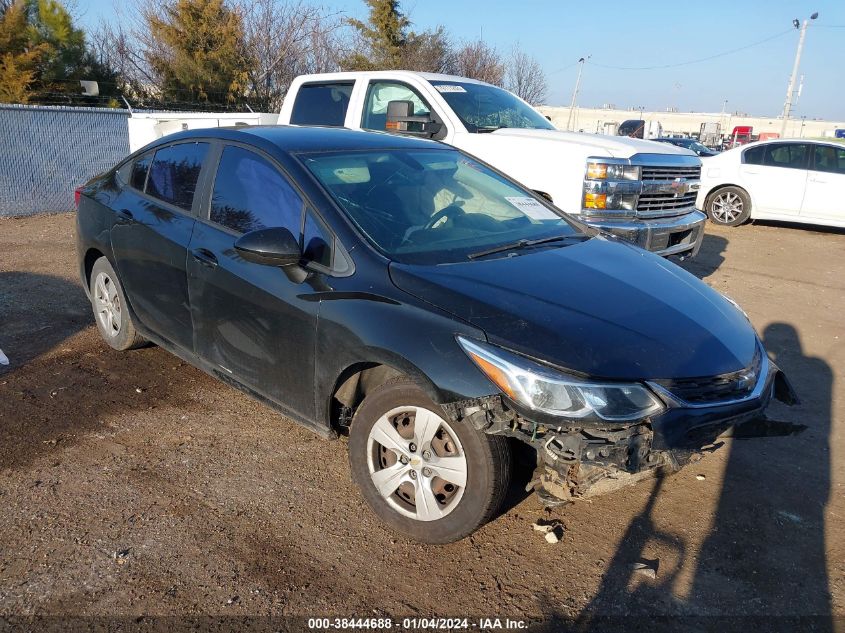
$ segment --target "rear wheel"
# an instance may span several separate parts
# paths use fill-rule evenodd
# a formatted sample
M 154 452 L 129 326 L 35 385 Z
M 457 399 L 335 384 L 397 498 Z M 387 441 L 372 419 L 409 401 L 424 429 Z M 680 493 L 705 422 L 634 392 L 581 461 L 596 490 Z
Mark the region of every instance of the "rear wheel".
M 730 186 L 718 190 L 709 196 L 707 201 L 706 210 L 712 222 L 725 226 L 739 226 L 748 220 L 751 210 L 751 203 L 747 192 L 738 187 Z
M 106 257 L 101 257 L 93 265 L 90 277 L 90 291 L 92 307 L 98 330 L 103 339 L 113 348 L 121 351 L 139 347 L 147 342 L 136 330 L 127 306 L 125 295 L 116 273 Z
M 431 543 L 446 543 L 461 539 L 492 518 L 500 506 L 508 487 L 511 470 L 511 454 L 505 438 L 485 435 L 466 425 L 448 420 L 442 409 L 411 382 L 403 380 L 385 384 L 367 395 L 355 414 L 350 430 L 349 453 L 352 476 L 368 503 L 379 517 L 393 529 L 419 541 Z

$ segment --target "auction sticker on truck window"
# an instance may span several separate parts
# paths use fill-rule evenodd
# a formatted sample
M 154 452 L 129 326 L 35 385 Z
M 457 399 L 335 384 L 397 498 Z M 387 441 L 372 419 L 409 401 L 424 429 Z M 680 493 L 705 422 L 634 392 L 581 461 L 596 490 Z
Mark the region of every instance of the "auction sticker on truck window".
M 444 85 L 436 85 L 435 87 L 438 92 L 443 93 L 464 93 L 466 92 L 465 88 L 459 85 L 451 85 L 448 84 Z
M 524 197 L 506 197 L 506 200 L 530 218 L 540 220 L 561 219 L 559 216 L 536 200 L 528 196 Z

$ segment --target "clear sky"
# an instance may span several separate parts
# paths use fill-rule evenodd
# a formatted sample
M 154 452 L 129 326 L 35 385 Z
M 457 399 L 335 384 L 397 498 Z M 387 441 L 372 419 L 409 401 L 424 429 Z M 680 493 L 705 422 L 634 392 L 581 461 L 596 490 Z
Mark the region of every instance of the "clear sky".
M 608 102 L 622 108 L 643 106 L 647 111 L 675 107 L 680 111 L 720 112 L 726 99 L 728 111 L 770 116 L 781 113 L 798 41 L 798 31 L 790 26 L 794 18 L 804 19 L 817 10 L 820 15 L 808 30 L 800 71 L 804 76 L 803 90 L 791 116 L 845 120 L 845 1 L 841 0 L 676 0 L 604 1 L 540 0 L 403 0 L 402 7 L 418 31 L 443 24 L 456 39 L 482 39 L 507 52 L 515 42 L 538 59 L 547 73 L 549 105 L 568 105 L 576 79 L 578 57 L 592 55 L 584 71 L 578 105 L 594 108 Z M 116 7 L 128 4 L 119 0 L 76 0 L 76 12 L 87 25 L 112 16 Z M 361 19 L 367 17 L 364 0 L 312 0 L 316 3 Z M 684 64 L 767 40 L 740 51 L 697 63 Z M 655 67 L 678 64 L 672 67 L 643 70 L 622 70 L 614 67 Z

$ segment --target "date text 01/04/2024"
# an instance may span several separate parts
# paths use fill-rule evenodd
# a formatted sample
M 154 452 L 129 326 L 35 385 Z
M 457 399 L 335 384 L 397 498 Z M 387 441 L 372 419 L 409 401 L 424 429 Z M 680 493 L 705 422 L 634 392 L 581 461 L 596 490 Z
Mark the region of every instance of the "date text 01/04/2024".
M 519 630 L 527 628 L 528 624 L 525 620 L 491 617 L 474 620 L 467 618 L 435 618 L 413 617 L 395 621 L 391 618 L 349 618 L 309 618 L 307 622 L 308 628 L 312 630 L 344 630 L 367 629 L 372 631 L 401 630 L 466 630 L 470 629 L 485 630 Z

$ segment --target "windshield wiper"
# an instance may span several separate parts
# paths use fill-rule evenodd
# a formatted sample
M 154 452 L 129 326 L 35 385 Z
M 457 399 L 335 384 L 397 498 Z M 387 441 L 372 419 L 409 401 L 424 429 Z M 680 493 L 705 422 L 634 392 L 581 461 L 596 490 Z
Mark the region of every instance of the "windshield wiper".
M 502 125 L 498 126 L 476 126 L 476 133 L 491 133 L 496 131 L 500 129 L 505 129 L 509 126 Z
M 502 252 L 527 248 L 542 244 L 550 243 L 560 241 L 580 241 L 588 239 L 589 235 L 577 234 L 561 235 L 535 239 L 532 240 L 524 239 L 483 250 L 468 255 L 468 259 L 474 259 L 497 253 Z

